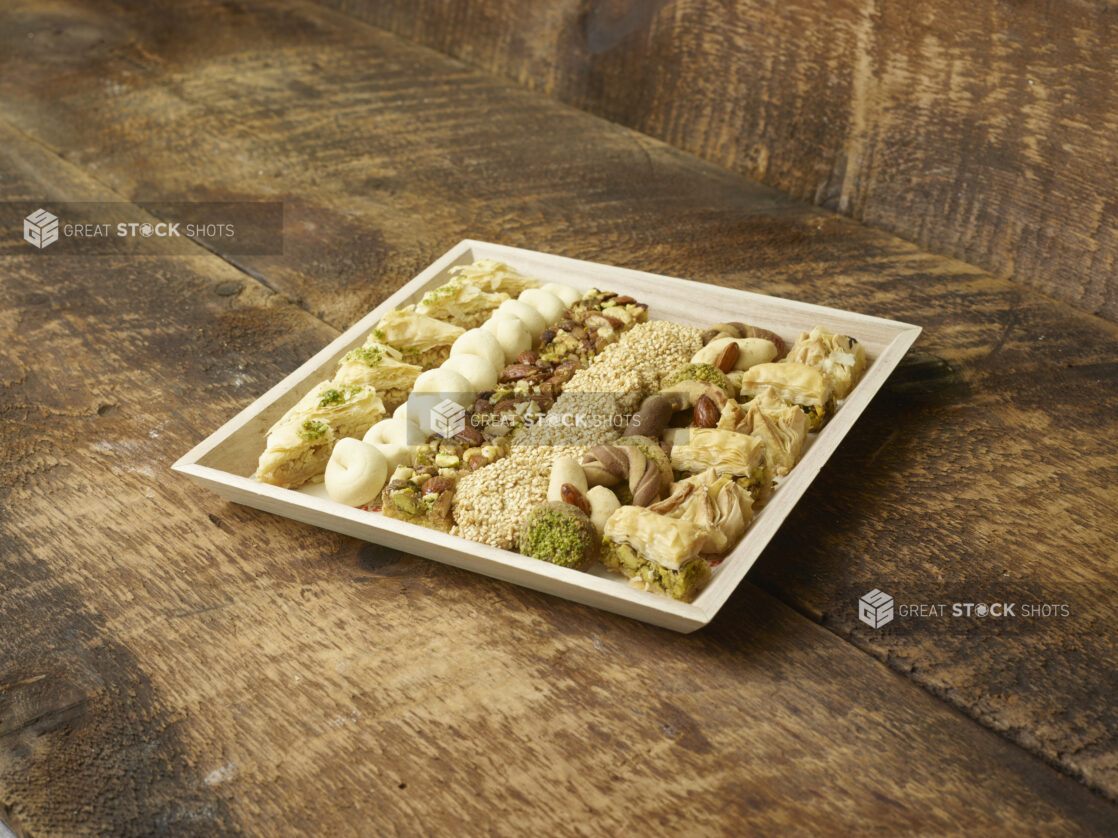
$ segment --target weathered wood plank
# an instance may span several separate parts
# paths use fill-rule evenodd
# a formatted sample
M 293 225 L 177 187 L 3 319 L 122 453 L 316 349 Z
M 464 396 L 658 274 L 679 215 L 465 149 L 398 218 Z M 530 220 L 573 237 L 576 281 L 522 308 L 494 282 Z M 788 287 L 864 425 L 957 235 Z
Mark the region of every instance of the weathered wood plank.
M 885 234 L 804 207 L 658 143 L 488 80 L 449 61 L 302 4 L 177 6 L 163 18 L 104 3 L 68 7 L 65 14 L 25 8 L 0 37 L 50 23 L 94 46 L 81 50 L 0 40 L 26 61 L 0 77 L 0 114 L 132 199 L 239 197 L 288 201 L 290 249 L 282 259 L 239 260 L 244 266 L 338 325 L 345 325 L 454 241 L 469 235 L 896 317 L 927 326 L 922 346 L 951 372 L 902 389 L 903 401 L 878 400 L 867 415 L 868 431 L 847 441 L 842 467 L 823 476 L 829 499 L 761 567 L 765 586 L 882 658 L 1016 741 L 1111 795 L 1118 786 L 1111 701 L 1114 616 L 1092 607 L 1093 592 L 1113 588 L 1113 564 L 1099 545 L 1114 544 L 1113 484 L 1097 482 L 1113 471 L 1113 393 L 1060 364 L 1104 372 L 1115 361 L 1115 328 L 959 263 L 930 256 Z M 872 636 L 855 630 L 854 600 L 867 589 L 888 584 L 914 601 L 935 601 L 976 566 L 992 566 L 1021 544 L 1021 527 L 1037 521 L 1043 492 L 1027 493 L 1006 463 L 1042 461 L 1052 479 L 1084 492 L 1074 513 L 1099 539 L 1059 538 L 1035 522 L 1036 555 L 1023 563 L 1029 595 L 1049 600 L 1082 590 L 1071 617 L 1050 631 L 1026 637 L 974 629 L 975 653 L 959 660 L 959 642 L 925 630 L 915 642 L 888 628 Z M 232 549 L 286 552 L 295 531 L 271 519 L 263 537 L 244 510 L 209 511 L 243 533 Z M 216 424 L 208 411 L 187 424 L 170 459 Z M 255 347 L 262 319 L 231 317 L 229 328 Z M 842 535 L 852 529 L 872 535 L 893 552 L 885 557 Z M 989 412 L 1021 424 L 1016 433 L 988 429 Z M 172 501 L 194 509 L 206 499 L 176 488 Z M 238 393 L 208 407 L 230 411 L 249 399 Z M 975 519 L 971 496 L 981 497 L 992 526 Z M 565 620 L 585 621 L 585 612 L 555 604 Z M 308 567 L 322 542 L 310 541 L 301 567 Z M 251 352 L 236 362 L 260 371 Z M 910 557 L 935 562 L 935 574 Z
M 644 132 L 779 189 L 1020 281 L 1112 320 L 1118 317 L 1118 239 L 1112 221 L 1118 211 L 1118 188 L 1097 174 L 1118 167 L 1114 137 L 1118 130 L 1118 15 L 1113 5 L 1087 0 L 1063 4 L 1037 0 L 1012 4 L 935 0 L 915 8 L 867 0 L 727 3 L 710 0 L 565 0 L 541 5 L 523 0 L 371 2 L 367 0 L 320 0 L 326 4 L 581 108 Z
M 726 616 L 697 638 L 678 635 L 224 503 L 166 472 L 182 448 L 322 340 L 327 328 L 211 255 L 121 261 L 6 255 L 0 275 L 6 339 L 0 353 L 0 418 L 6 443 L 0 461 L 0 546 L 4 559 L 5 632 L 0 637 L 0 800 L 27 834 L 193 834 L 307 832 L 399 834 L 471 831 L 501 834 L 566 834 L 766 832 L 795 825 L 819 834 L 911 826 L 935 832 L 1009 825 L 1046 835 L 1105 834 L 1115 815 L 1109 804 L 971 722 L 751 586 L 740 591 Z M 0 128 L 0 197 L 22 199 L 36 193 L 27 173 L 51 172 L 54 199 L 107 200 L 106 194 L 53 156 Z M 216 292 L 227 282 L 243 283 L 236 296 Z

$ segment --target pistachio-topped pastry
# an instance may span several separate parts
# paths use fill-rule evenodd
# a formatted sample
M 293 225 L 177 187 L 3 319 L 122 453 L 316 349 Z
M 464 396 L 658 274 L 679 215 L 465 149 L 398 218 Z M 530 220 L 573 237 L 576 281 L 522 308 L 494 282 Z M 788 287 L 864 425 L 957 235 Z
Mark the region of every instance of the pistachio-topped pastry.
M 661 391 L 669 390 L 672 386 L 684 381 L 699 381 L 711 384 L 729 393 L 731 385 L 723 372 L 711 364 L 707 363 L 689 363 L 679 368 L 670 374 L 661 382 Z
M 337 386 L 332 382 L 322 382 L 292 407 L 269 430 L 264 451 L 259 460 L 255 479 L 287 488 L 296 488 L 309 480 L 321 478 L 336 440 L 348 437 L 360 437 L 385 415 L 384 406 L 374 387 L 364 384 Z
M 466 329 L 478 327 L 487 320 L 492 312 L 510 297 L 504 292 L 488 292 L 477 286 L 453 281 L 427 292 L 416 306 L 416 312 Z
M 375 387 L 384 402 L 385 410 L 390 413 L 404 402 L 417 377 L 422 371 L 422 367 L 402 361 L 402 354 L 395 348 L 373 341 L 347 353 L 340 361 L 333 379 L 334 386 L 365 384 Z
M 810 333 L 802 332 L 788 353 L 787 361 L 802 363 L 819 369 L 830 383 L 835 399 L 844 399 L 857 383 L 866 367 L 867 360 L 864 348 L 856 339 L 845 335 L 833 334 L 817 326 Z
M 300 422 L 274 426 L 267 438 L 266 448 L 260 457 L 254 477 L 259 481 L 285 488 L 297 488 L 325 471 L 335 440 L 334 432 L 325 421 L 307 418 Z
M 699 554 L 707 541 L 707 532 L 692 521 L 658 514 L 647 509 L 633 506 L 622 506 L 610 516 L 604 527 L 602 562 L 606 567 L 618 571 L 645 590 L 664 594 L 683 601 L 691 601 L 710 578 L 710 566 Z
M 581 570 L 585 569 L 598 557 L 599 545 L 596 531 L 585 513 L 571 504 L 562 502 L 551 502 L 529 512 L 522 524 L 518 547 L 519 551 L 525 555 L 565 567 Z
M 465 330 L 459 326 L 418 313 L 411 306 L 394 310 L 385 315 L 373 330 L 368 341 L 386 344 L 400 351 L 405 362 L 421 366 L 424 371 L 439 366 L 449 355 L 451 347 L 456 340 Z
M 507 264 L 493 259 L 485 258 L 468 265 L 453 266 L 449 271 L 453 276 L 452 283 L 473 286 L 488 292 L 499 292 L 511 297 L 517 297 L 526 289 L 538 287 L 539 283 L 536 279 L 526 276 Z

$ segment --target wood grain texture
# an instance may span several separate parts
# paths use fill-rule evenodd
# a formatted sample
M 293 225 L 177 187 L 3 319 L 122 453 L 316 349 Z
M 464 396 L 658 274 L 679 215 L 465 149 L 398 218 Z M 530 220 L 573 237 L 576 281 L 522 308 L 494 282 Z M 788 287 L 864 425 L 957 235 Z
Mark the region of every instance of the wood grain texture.
M 50 603 L 83 602 L 104 628 L 136 661 L 177 743 L 142 728 L 137 753 L 163 754 L 202 807 L 220 798 L 200 830 L 351 827 L 369 818 L 403 833 L 423 822 L 438 827 L 667 831 L 680 820 L 662 781 L 675 772 L 692 795 L 713 795 L 696 832 L 771 831 L 791 823 L 822 833 L 921 828 L 931 835 L 983 826 L 1032 832 L 1112 831 L 1114 810 L 856 652 L 851 643 L 1104 794 L 1116 796 L 1113 612 L 1098 600 L 1113 587 L 1116 328 L 1013 284 L 790 200 L 660 143 L 527 94 L 308 4 L 175 4 L 157 16 L 129 3 L 12 4 L 0 17 L 0 117 L 23 133 L 3 137 L 11 171 L 0 183 L 10 199 L 65 193 L 56 153 L 123 197 L 136 201 L 235 195 L 289 203 L 286 256 L 237 260 L 259 283 L 213 256 L 88 264 L 6 253 L 2 300 L 10 341 L 0 355 L 4 425 L 2 544 L 29 564 L 10 584 L 67 650 L 71 610 Z M 868 412 L 807 499 L 815 504 L 763 559 L 756 579 L 832 631 L 829 635 L 746 586 L 711 627 L 686 639 L 229 505 L 164 473 L 166 465 L 450 245 L 467 235 L 909 320 L 926 326 L 921 358 Z M 968 625 L 967 639 L 930 628 L 862 630 L 855 598 L 876 585 L 918 602 L 953 596 L 955 580 L 1003 565 L 1014 591 L 1075 605 L 1068 620 L 1024 633 Z M 54 808 L 51 790 L 17 780 L 72 730 L 65 724 L 3 761 L 3 799 L 34 834 L 97 823 L 86 811 Z M 63 359 L 81 374 L 64 379 L 42 373 L 40 359 Z M 38 676 L 32 655 L 4 685 Z M 114 783 L 141 776 L 120 763 Z
M 0 473 L 5 619 L 21 630 L 0 635 L 0 801 L 26 834 L 270 834 L 292 831 L 338 834 L 687 834 L 768 833 L 794 824 L 817 834 L 906 829 L 917 816 L 928 833 L 1011 825 L 1041 835 L 1105 834 L 1115 817 L 1110 805 L 937 701 L 751 585 L 738 592 L 724 616 L 698 638 L 678 635 L 225 503 L 166 472 L 178 452 L 330 330 L 214 256 L 82 260 L 6 255 L 0 286 L 6 301 L 0 415 L 6 443 Z M 0 172 L 51 170 L 56 198 L 107 200 L 106 194 L 52 156 L 1 128 Z M 216 291 L 225 282 L 243 283 L 236 296 Z
M 864 0 L 812 0 L 733 2 L 713 0 L 565 0 L 543 4 L 522 0 L 321 0 L 326 4 L 558 99 L 638 130 L 797 196 L 1027 284 L 1112 320 L 1118 317 L 1118 233 L 1118 186 L 1100 174 L 1118 169 L 1118 8 L 1100 0 L 1001 2 L 934 0 L 915 7 Z

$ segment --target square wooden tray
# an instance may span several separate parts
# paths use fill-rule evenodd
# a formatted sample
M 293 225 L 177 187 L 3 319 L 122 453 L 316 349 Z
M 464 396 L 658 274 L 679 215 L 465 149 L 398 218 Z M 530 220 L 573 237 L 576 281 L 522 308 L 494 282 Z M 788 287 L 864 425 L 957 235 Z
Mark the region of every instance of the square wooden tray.
M 465 239 L 176 462 L 172 468 L 230 500 L 280 515 L 676 630 L 688 633 L 708 623 L 729 597 L 820 469 L 918 336 L 919 326 L 675 278 Z M 484 258 L 499 259 L 543 282 L 560 282 L 584 289 L 594 287 L 631 295 L 649 305 L 649 316 L 704 327 L 716 322 L 738 320 L 775 331 L 790 344 L 799 333 L 817 326 L 854 336 L 865 346 L 870 363 L 861 381 L 820 433 L 811 437 L 803 457 L 759 513 L 738 545 L 715 569 L 710 583 L 690 605 L 632 588 L 624 579 L 598 566 L 589 573 L 570 570 L 514 553 L 335 503 L 327 498 L 321 485 L 295 491 L 259 483 L 251 478 L 268 428 L 313 385 L 331 376 L 339 357 L 360 344 L 388 310 L 417 301 L 424 292 L 449 280 L 449 268 Z

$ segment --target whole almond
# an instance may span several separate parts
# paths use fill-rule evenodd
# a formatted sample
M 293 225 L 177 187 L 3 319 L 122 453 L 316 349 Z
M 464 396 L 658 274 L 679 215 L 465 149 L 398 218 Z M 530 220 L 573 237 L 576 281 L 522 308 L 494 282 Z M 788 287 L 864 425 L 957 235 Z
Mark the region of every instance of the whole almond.
M 712 428 L 716 427 L 720 418 L 720 411 L 712 399 L 705 395 L 699 397 L 694 407 L 693 414 L 693 421 L 696 426 L 702 428 Z
M 588 516 L 590 515 L 590 506 L 588 501 L 579 489 L 571 483 L 563 483 L 560 489 L 561 499 L 565 502 L 578 508 Z
M 731 342 L 725 346 L 719 355 L 714 364 L 721 372 L 726 373 L 733 371 L 740 356 L 740 346 L 735 342 Z

